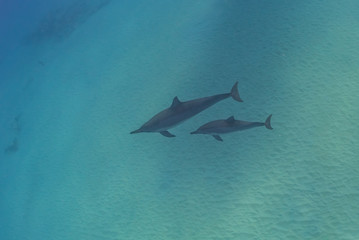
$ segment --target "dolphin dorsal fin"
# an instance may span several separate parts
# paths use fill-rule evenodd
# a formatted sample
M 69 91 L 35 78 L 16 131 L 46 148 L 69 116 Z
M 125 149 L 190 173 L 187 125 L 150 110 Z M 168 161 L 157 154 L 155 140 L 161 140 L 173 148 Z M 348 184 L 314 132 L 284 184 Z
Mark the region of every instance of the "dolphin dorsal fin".
M 227 117 L 226 122 L 231 123 L 233 123 L 235 121 L 234 116 L 232 116 L 228 118 Z
M 174 108 L 181 104 L 181 103 L 177 96 L 175 97 L 174 98 L 172 104 L 170 108 Z

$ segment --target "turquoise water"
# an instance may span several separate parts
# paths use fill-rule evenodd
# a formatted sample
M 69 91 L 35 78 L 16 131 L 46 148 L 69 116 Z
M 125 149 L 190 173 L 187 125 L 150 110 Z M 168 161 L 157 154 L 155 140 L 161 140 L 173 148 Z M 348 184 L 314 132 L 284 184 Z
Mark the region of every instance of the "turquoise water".
M 97 0 L 35 1 L 5 0 L 0 2 L 0 130 L 0 239 L 137 239 L 359 239 L 359 108 L 359 2 L 355 0 L 273 1 L 219 0 L 197 1 L 142 0 L 136 1 Z M 228 92 L 237 80 L 243 104 L 228 98 L 171 130 L 177 138 L 167 138 L 157 133 L 129 134 L 158 112 L 170 106 L 174 95 L 183 101 Z M 188 134 L 206 122 L 231 116 L 248 121 L 263 121 L 271 113 L 273 131 L 261 128 L 224 135 L 222 143 L 209 136 Z

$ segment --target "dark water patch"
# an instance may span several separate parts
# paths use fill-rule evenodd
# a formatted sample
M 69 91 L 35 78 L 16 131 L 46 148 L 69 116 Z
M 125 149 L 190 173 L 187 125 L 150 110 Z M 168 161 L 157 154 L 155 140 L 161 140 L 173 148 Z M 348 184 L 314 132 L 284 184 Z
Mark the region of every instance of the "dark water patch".
M 18 142 L 17 138 L 14 138 L 13 142 L 9 145 L 6 148 L 5 146 L 4 153 L 6 154 L 10 154 L 14 153 L 18 151 Z
M 29 77 L 26 81 L 24 86 L 23 89 L 25 91 L 30 88 L 34 81 L 34 78 L 33 77 Z
M 110 3 L 111 0 L 104 0 L 90 1 L 80 0 L 66 7 L 56 9 L 50 12 L 41 19 L 38 25 L 33 32 L 32 32 L 24 38 L 24 42 L 28 44 L 33 44 L 45 42 L 50 41 L 56 42 L 64 40 L 68 37 L 75 31 L 77 27 L 86 22 L 90 17 L 101 9 L 105 6 Z
M 38 64 L 42 66 L 45 66 L 45 62 L 41 60 L 38 60 Z

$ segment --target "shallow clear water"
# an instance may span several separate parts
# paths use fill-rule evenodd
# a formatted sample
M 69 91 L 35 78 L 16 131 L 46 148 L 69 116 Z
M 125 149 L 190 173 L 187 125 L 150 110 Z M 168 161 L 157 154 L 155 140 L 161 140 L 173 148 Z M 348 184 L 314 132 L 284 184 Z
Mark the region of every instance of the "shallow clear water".
M 267 239 L 359 239 L 359 127 L 359 93 L 359 2 L 354 0 L 274 1 L 217 0 L 199 1 L 119 1 L 97 0 L 35 1 L 5 0 L 0 2 L 0 148 L 0 239 Z M 182 101 L 228 92 L 237 80 L 243 104 L 226 99 L 171 130 L 176 138 L 167 138 L 157 133 L 129 134 L 158 112 L 169 107 L 175 95 Z M 222 143 L 209 136 L 188 134 L 206 122 L 234 115 L 237 120 L 263 121 L 271 113 L 273 131 L 261 128 L 224 135 Z

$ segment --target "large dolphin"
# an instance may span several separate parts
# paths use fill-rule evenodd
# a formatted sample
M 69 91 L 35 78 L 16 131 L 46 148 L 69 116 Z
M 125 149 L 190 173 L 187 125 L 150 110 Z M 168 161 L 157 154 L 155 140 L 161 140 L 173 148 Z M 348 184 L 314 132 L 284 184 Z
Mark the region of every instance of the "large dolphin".
M 264 126 L 268 129 L 272 130 L 271 123 L 270 123 L 272 115 L 273 114 L 269 115 L 264 123 L 260 122 L 250 122 L 238 120 L 235 120 L 233 116 L 232 116 L 227 119 L 217 120 L 209 122 L 203 125 L 193 132 L 190 133 L 193 134 L 207 134 L 212 135 L 215 139 L 219 141 L 223 141 L 223 140 L 219 135 L 219 134 L 223 134 L 230 133 L 232 132 L 245 130 L 256 127 Z
M 172 103 L 170 107 L 160 112 L 154 116 L 137 130 L 131 132 L 131 134 L 143 132 L 158 132 L 167 137 L 176 137 L 167 130 L 173 127 L 192 117 L 213 105 L 220 101 L 225 99 L 231 96 L 235 101 L 242 102 L 238 92 L 238 82 L 236 82 L 232 88 L 230 93 L 220 94 L 208 97 L 201 98 L 183 102 L 180 101 L 177 96 L 174 98 Z

